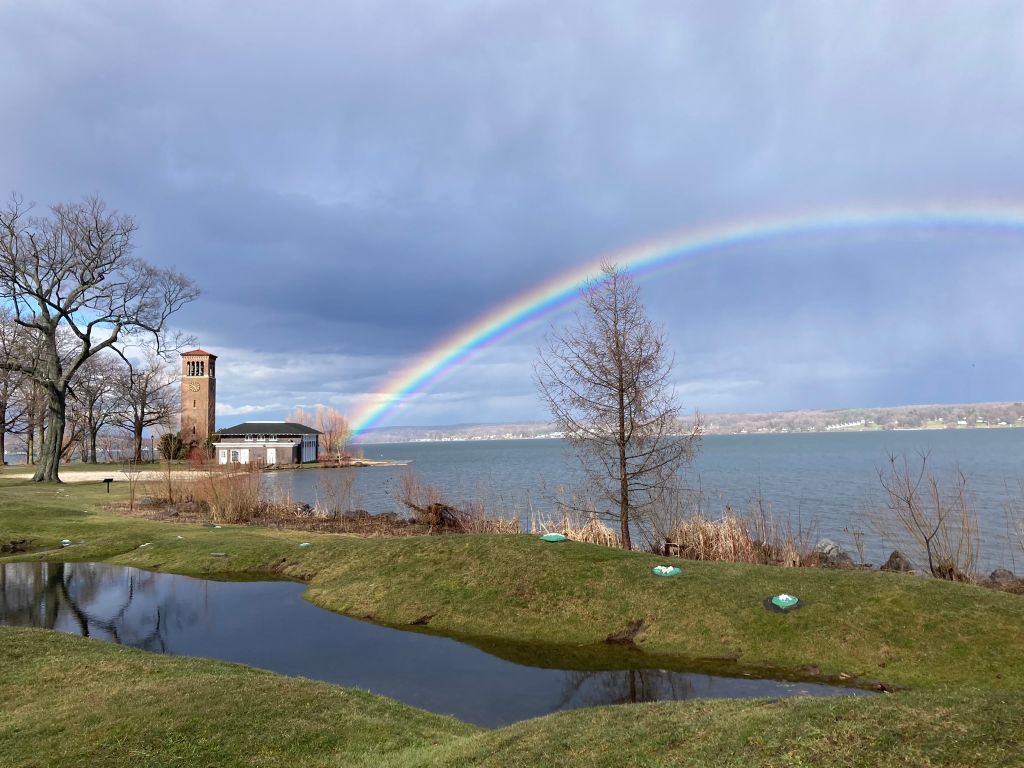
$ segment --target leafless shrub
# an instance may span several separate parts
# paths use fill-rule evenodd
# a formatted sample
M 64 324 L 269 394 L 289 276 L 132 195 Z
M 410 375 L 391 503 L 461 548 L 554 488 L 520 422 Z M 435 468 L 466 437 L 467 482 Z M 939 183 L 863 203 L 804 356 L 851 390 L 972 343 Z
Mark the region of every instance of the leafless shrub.
M 1015 550 L 1024 551 L 1024 479 L 1018 478 L 1015 484 L 1006 483 L 1006 500 L 1004 504 L 1007 538 L 1010 545 L 1011 566 L 1016 570 L 1015 557 Z
M 318 484 L 316 501 L 313 505 L 294 501 L 287 492 L 267 493 L 261 469 L 251 465 L 219 465 L 200 461 L 182 480 L 169 473 L 159 480 L 147 485 L 147 491 L 152 498 L 173 506 L 180 519 L 199 519 L 211 522 L 225 522 L 304 530 L 341 532 L 373 537 L 423 535 L 446 533 L 480 533 L 511 534 L 520 532 L 519 519 L 488 516 L 484 501 L 463 502 L 456 507 L 445 502 L 437 488 L 420 483 L 414 476 L 403 480 L 405 494 L 402 501 L 414 512 L 408 518 L 391 513 L 374 515 L 364 510 L 350 508 L 359 501 L 354 492 L 355 474 L 346 472 L 324 475 Z
M 140 462 L 133 459 L 129 459 L 122 471 L 128 483 L 129 491 L 129 511 L 134 510 L 139 478 L 141 471 Z
M 399 502 L 414 513 L 419 513 L 442 503 L 442 493 L 439 487 L 421 481 L 416 471 L 410 468 L 405 470 L 402 474 L 399 481 L 398 498 Z
M 488 515 L 484 502 L 478 501 L 474 502 L 464 502 L 460 507 L 460 521 L 461 531 L 467 533 L 492 534 L 516 534 L 520 532 L 520 526 L 518 517 L 504 517 Z
M 225 465 L 207 464 L 202 471 L 197 472 L 192 482 L 191 495 L 193 500 L 204 507 L 208 512 L 212 521 L 240 523 L 250 522 L 264 512 L 267 506 L 263 496 L 263 476 L 259 469 L 251 465 Z
M 656 554 L 665 554 L 666 542 L 672 540 L 675 531 L 690 519 L 709 519 L 706 511 L 708 502 L 698 475 L 692 487 L 683 477 L 664 478 L 660 483 L 660 491 L 656 496 L 638 528 L 646 550 Z
M 813 550 L 817 532 L 817 521 L 813 518 L 805 518 L 799 504 L 794 518 L 792 514 L 775 514 L 772 504 L 765 498 L 759 487 L 758 492 L 751 501 L 748 516 L 748 525 L 752 535 L 762 550 L 764 563 L 779 564 L 789 567 L 799 567 L 817 564 L 817 558 Z
M 864 531 L 856 527 L 846 527 L 843 532 L 850 536 L 851 540 L 858 555 L 858 563 L 865 564 L 865 540 Z
M 978 562 L 979 541 L 977 516 L 965 473 L 958 467 L 954 468 L 948 484 L 944 489 L 928 465 L 929 453 L 923 451 L 919 456 L 919 466 L 913 467 L 906 454 L 900 457 L 890 454 L 888 468 L 878 471 L 879 480 L 885 492 L 885 507 L 872 511 L 869 519 L 876 532 L 884 539 L 905 551 L 912 560 L 926 565 L 933 577 L 955 581 L 973 581 Z
M 355 492 L 356 481 L 357 477 L 355 471 L 350 470 L 344 471 L 330 471 L 322 473 L 318 480 L 316 488 L 316 502 L 313 506 L 321 511 L 324 517 L 336 517 L 361 506 L 359 497 Z
M 510 520 L 488 517 L 485 502 L 481 498 L 456 505 L 447 501 L 439 487 L 421 481 L 413 469 L 407 469 L 401 476 L 398 499 L 411 513 L 413 522 L 430 530 L 472 533 L 499 533 L 520 531 L 518 519 Z

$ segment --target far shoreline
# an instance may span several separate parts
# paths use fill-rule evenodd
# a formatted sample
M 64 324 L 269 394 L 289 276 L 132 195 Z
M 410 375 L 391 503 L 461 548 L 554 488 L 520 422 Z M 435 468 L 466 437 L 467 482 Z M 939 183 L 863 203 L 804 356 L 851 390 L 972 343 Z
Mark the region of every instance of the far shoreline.
M 730 432 L 716 431 L 704 432 L 700 437 L 737 437 L 782 436 L 873 434 L 914 432 L 933 432 L 966 433 L 1013 430 L 1024 429 L 1024 424 L 1008 424 L 983 427 L 904 427 L 885 429 L 802 430 L 767 430 Z M 562 436 L 540 435 L 534 436 L 444 437 L 440 438 L 424 438 L 353 442 L 352 447 L 358 448 L 363 446 L 382 445 L 499 442 L 557 441 L 566 439 Z

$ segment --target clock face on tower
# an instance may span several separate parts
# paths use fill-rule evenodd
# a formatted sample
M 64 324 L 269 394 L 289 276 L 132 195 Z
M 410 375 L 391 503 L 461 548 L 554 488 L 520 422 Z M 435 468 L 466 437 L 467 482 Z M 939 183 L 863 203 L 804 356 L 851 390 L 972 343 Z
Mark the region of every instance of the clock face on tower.
M 189 390 L 193 392 L 198 392 L 200 389 L 200 384 L 197 382 L 190 382 L 188 386 L 189 386 Z

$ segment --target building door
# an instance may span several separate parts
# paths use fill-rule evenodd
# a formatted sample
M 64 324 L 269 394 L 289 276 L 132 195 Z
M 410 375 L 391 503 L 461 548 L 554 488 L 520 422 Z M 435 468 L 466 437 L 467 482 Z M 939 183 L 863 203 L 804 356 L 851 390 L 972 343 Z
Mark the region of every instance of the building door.
M 267 465 L 271 465 L 276 464 L 276 447 L 268 447 L 266 450 L 266 461 Z

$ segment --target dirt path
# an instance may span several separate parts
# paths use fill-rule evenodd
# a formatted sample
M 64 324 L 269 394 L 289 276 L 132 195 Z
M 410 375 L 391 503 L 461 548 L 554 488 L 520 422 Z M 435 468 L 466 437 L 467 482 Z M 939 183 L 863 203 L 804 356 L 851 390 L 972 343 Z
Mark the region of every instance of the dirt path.
M 117 469 L 110 470 L 88 471 L 70 471 L 60 473 L 60 479 L 66 483 L 100 482 L 111 477 L 116 482 L 123 482 L 128 480 L 128 476 L 124 471 Z M 143 470 L 135 474 L 136 481 L 149 482 L 164 479 L 166 475 L 164 471 L 154 470 Z M 201 473 L 188 470 L 173 471 L 173 479 L 178 480 L 195 480 Z M 0 478 L 15 479 L 30 479 L 34 476 L 31 472 L 5 473 L 0 474 Z

